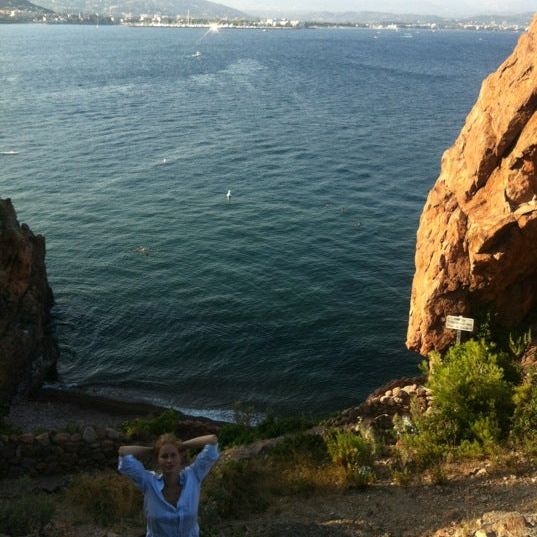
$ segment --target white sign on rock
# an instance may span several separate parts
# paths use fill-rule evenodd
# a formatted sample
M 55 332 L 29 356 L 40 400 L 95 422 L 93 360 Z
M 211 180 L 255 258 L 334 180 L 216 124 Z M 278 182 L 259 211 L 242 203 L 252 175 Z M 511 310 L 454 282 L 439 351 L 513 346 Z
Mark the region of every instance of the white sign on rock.
M 474 318 L 467 318 L 460 316 L 456 316 L 448 315 L 446 319 L 446 328 L 457 330 L 469 331 L 469 332 L 473 331 L 474 327 Z

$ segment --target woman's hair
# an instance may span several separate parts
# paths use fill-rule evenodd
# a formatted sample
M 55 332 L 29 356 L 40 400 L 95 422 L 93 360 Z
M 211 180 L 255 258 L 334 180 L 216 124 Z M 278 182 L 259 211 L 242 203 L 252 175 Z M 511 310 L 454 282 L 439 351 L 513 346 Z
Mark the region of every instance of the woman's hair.
M 169 444 L 175 446 L 180 453 L 180 442 L 178 438 L 174 434 L 170 433 L 165 433 L 158 437 L 154 444 L 154 455 L 158 458 L 160 450 L 164 445 Z

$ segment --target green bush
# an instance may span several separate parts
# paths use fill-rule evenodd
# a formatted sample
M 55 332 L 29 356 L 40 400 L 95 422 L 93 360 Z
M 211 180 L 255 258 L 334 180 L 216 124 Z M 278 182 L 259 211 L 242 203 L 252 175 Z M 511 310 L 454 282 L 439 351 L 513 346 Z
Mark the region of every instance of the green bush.
M 433 395 L 432 405 L 425 414 L 419 411 L 416 405 L 412 406 L 410 419 L 406 422 L 401 418 L 394 420 L 394 429 L 398 435 L 395 470 L 397 474 L 406 477 L 410 474 L 430 468 L 441 481 L 442 466 L 447 456 L 470 457 L 495 454 L 500 441 L 507 436 L 514 407 L 512 398 L 514 387 L 506 378 L 506 369 L 512 374 L 516 369 L 508 354 L 497 350 L 495 344 L 472 340 L 450 348 L 443 357 L 438 352 L 431 353 L 428 371 L 428 385 Z
M 81 427 L 80 425 L 76 423 L 70 422 L 65 425 L 65 427 L 63 427 L 63 431 L 68 433 L 71 434 L 80 433 L 81 431 Z
M 142 510 L 142 497 L 140 493 L 128 479 L 113 472 L 105 472 L 94 475 L 82 474 L 77 476 L 66 490 L 66 497 L 72 504 L 80 507 L 94 518 L 100 524 L 106 526 L 123 519 L 141 516 Z
M 154 418 L 137 418 L 131 421 L 124 422 L 119 429 L 131 438 L 135 438 L 147 440 L 157 437 L 165 433 L 175 433 L 180 419 L 181 419 L 181 413 L 173 409 L 168 409 L 158 416 Z
M 536 371 L 530 371 L 523 383 L 515 388 L 513 399 L 515 406 L 511 433 L 514 440 L 519 441 L 525 441 L 537 439 L 537 398 Z
M 311 419 L 300 417 L 277 418 L 272 416 L 268 416 L 256 426 L 249 426 L 243 423 L 237 423 L 225 424 L 220 431 L 218 435 L 219 439 L 219 444 L 224 448 L 235 446 L 248 444 L 260 439 L 274 438 L 286 434 L 300 432 L 312 427 L 314 423 Z
M 532 340 L 532 332 L 530 327 L 527 331 L 520 333 L 510 333 L 508 343 L 510 352 L 517 358 L 520 358 L 528 348 Z
M 25 536 L 31 533 L 40 533 L 44 526 L 49 523 L 54 513 L 54 506 L 51 500 L 45 496 L 40 494 L 29 494 L 12 500 L 5 501 L 0 504 L 0 532 L 14 537 Z
M 297 465 L 307 463 L 318 465 L 324 465 L 330 463 L 326 444 L 322 436 L 318 434 L 308 434 L 301 433 L 290 436 L 270 449 L 268 453 L 271 458 L 274 462 L 290 465 Z
M 399 426 L 399 434 L 396 446 L 395 469 L 404 477 L 426 469 L 441 465 L 451 447 L 452 439 L 455 433 L 452 423 L 446 421 L 437 413 L 422 414 L 417 407 L 413 405 L 411 418 L 404 428 Z
M 361 466 L 371 466 L 373 462 L 373 447 L 372 443 L 361 436 L 361 435 L 346 431 L 328 431 L 325 436 L 325 441 L 328 453 L 333 463 L 342 466 L 346 469 L 350 469 Z
M 253 460 L 230 461 L 216 466 L 209 475 L 203 487 L 202 514 L 203 518 L 209 522 L 220 519 L 237 518 L 264 511 L 269 506 L 269 488 L 267 484 L 267 476 L 262 467 L 259 466 L 259 460 Z
M 505 379 L 505 369 L 500 364 L 510 362 L 507 354 L 496 350 L 494 346 L 483 341 L 469 340 L 463 344 L 451 347 L 440 361 L 434 356 L 435 366 L 430 370 L 428 385 L 434 395 L 434 410 L 442 420 L 451 424 L 454 436 L 453 442 L 457 444 L 464 440 L 478 439 L 484 442 L 497 441 L 508 432 L 513 406 L 512 397 L 513 385 Z
M 336 430 L 327 432 L 324 439 L 326 444 L 328 454 L 335 465 L 340 466 L 344 469 L 346 477 L 347 485 L 358 487 L 363 487 L 372 482 L 374 478 L 372 467 L 374 460 L 374 445 L 371 440 L 366 438 L 363 435 L 345 431 Z

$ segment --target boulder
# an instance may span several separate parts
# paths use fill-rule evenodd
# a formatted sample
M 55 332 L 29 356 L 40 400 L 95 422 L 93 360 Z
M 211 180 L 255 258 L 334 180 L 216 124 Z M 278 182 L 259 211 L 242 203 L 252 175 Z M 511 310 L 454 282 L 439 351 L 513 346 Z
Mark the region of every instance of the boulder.
M 528 33 L 521 36 L 513 53 L 497 70 L 484 81 L 478 98 L 453 146 L 444 153 L 439 176 L 425 203 L 418 230 L 415 259 L 416 269 L 413 282 L 406 347 L 425 355 L 433 349 L 443 350 L 454 341 L 455 331 L 445 329 L 446 315 L 472 316 L 479 307 L 493 311 L 499 323 L 508 328 L 520 323 L 537 306 L 537 16 L 530 26 Z
M 13 397 L 34 392 L 40 387 L 47 375 L 54 374 L 59 353 L 57 344 L 52 332 L 50 312 L 53 302 L 53 295 L 48 283 L 45 264 L 45 239 L 40 235 L 35 236 L 26 224 L 19 225 L 11 200 L 0 200 L 0 408 L 6 409 Z

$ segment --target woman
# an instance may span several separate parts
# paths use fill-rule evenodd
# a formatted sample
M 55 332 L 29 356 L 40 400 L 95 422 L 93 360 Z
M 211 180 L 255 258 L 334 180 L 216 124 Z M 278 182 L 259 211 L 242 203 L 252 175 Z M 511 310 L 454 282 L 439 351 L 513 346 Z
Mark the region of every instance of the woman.
M 118 471 L 132 479 L 144 496 L 144 510 L 147 521 L 146 537 L 199 537 L 199 528 L 197 518 L 201 482 L 219 457 L 217 437 L 213 435 L 197 437 L 181 443 L 173 434 L 165 434 L 158 438 L 153 448 L 142 446 L 120 446 L 119 451 L 119 460 Z M 150 453 L 154 449 L 160 474 L 146 470 L 138 459 Z M 204 447 L 192 464 L 185 466 L 185 450 Z

